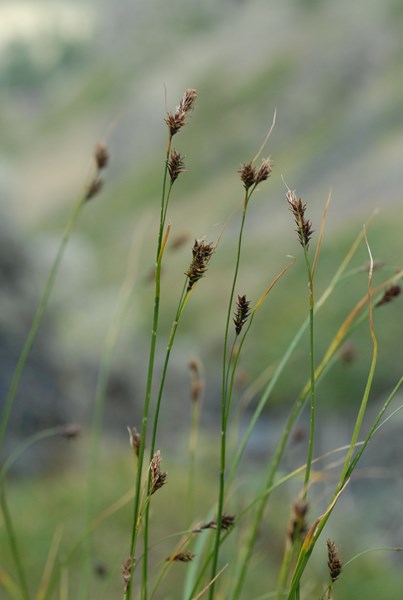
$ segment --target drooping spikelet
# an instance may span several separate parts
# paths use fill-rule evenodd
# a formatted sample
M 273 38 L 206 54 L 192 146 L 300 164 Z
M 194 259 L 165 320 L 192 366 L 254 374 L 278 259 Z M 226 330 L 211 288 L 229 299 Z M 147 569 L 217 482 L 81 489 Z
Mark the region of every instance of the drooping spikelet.
M 393 285 L 387 289 L 384 294 L 382 298 L 377 302 L 375 306 L 378 307 L 391 302 L 398 296 L 400 295 L 401 291 L 401 286 L 399 285 Z
M 191 552 L 180 552 L 172 555 L 166 558 L 166 562 L 170 562 L 174 561 L 178 562 L 182 562 L 186 563 L 192 561 L 195 556 L 195 554 Z
M 327 541 L 328 559 L 328 564 L 329 572 L 332 582 L 335 582 L 340 575 L 342 570 L 342 563 L 338 556 L 338 549 L 335 544 L 332 540 L 328 539 Z
M 297 227 L 296 231 L 298 235 L 299 240 L 302 247 L 308 248 L 310 240 L 313 234 L 312 223 L 305 217 L 306 205 L 301 198 L 297 199 L 294 191 L 289 190 L 286 195 L 289 207 L 294 216 Z
M 175 112 L 168 112 L 165 121 L 167 123 L 170 133 L 171 137 L 177 133 L 186 123 L 186 118 L 190 112 L 194 109 L 195 102 L 197 95 L 196 90 L 192 89 L 187 89 L 184 94 Z
M 235 523 L 235 516 L 229 514 L 223 513 L 221 519 L 221 530 L 226 531 L 233 527 Z M 217 529 L 217 520 L 214 519 L 206 523 L 199 525 L 193 529 L 193 533 L 199 533 L 207 529 Z
M 161 455 L 159 449 L 154 455 L 152 460 L 150 464 L 151 476 L 151 489 L 150 494 L 152 495 L 158 490 L 166 483 L 167 473 L 162 471 L 161 470 Z
M 206 273 L 208 263 L 214 251 L 213 243 L 207 243 L 203 240 L 195 240 L 195 242 L 192 251 L 193 258 L 188 270 L 184 273 L 188 278 L 188 282 L 187 291 L 190 291 L 193 287 Z
M 184 161 L 182 156 L 174 148 L 171 152 L 170 158 L 167 162 L 167 166 L 171 181 L 171 184 L 173 184 L 180 174 L 186 170 Z
M 238 299 L 236 303 L 236 311 L 234 314 L 234 319 L 233 319 L 235 326 L 236 335 L 239 335 L 250 314 L 250 301 L 247 300 L 245 295 L 242 296 L 238 295 Z

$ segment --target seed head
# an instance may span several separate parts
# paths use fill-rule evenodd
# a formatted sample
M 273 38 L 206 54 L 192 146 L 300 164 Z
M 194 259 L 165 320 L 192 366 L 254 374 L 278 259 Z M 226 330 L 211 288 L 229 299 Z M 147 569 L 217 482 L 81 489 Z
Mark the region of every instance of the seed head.
M 174 149 L 173 149 L 170 156 L 169 160 L 167 162 L 167 166 L 171 181 L 171 185 L 178 178 L 179 174 L 185 171 L 185 165 L 182 156 Z
M 245 190 L 247 190 L 255 184 L 256 180 L 256 171 L 251 162 L 250 162 L 241 166 L 238 172 L 242 181 L 244 185 Z
M 195 240 L 195 242 L 192 251 L 193 258 L 188 270 L 184 273 L 188 278 L 188 282 L 187 291 L 190 291 L 193 287 L 205 274 L 207 270 L 207 266 L 211 258 L 214 251 L 213 243 L 207 243 L 203 240 Z
M 169 562 L 175 561 L 178 562 L 182 562 L 186 563 L 192 561 L 193 559 L 196 555 L 194 553 L 190 552 L 180 552 L 176 554 L 174 554 L 166 558 L 166 561 Z
M 272 165 L 273 165 L 272 161 L 268 158 L 263 160 L 262 164 L 258 171 L 256 175 L 256 182 L 255 180 L 256 185 L 268 179 L 268 178 L 271 174 L 272 170 Z
M 304 248 L 308 248 L 310 239 L 313 234 L 312 224 L 311 221 L 305 218 L 306 205 L 300 197 L 298 201 L 294 191 L 289 190 L 286 195 L 289 207 L 294 216 L 297 227 L 296 231 L 301 245 Z
M 186 118 L 190 112 L 194 109 L 195 102 L 197 95 L 196 90 L 192 89 L 187 89 L 184 94 L 175 112 L 168 112 L 165 121 L 167 123 L 170 133 L 171 137 L 177 133 L 186 123 Z
M 226 531 L 230 529 L 235 523 L 235 516 L 229 514 L 223 513 L 221 519 L 221 530 Z M 204 530 L 209 529 L 217 529 L 217 520 L 213 520 L 208 522 L 200 525 L 196 527 L 193 531 L 194 533 L 198 533 Z
M 160 467 L 161 459 L 160 451 L 158 450 L 154 455 L 152 460 L 150 464 L 151 476 L 151 496 L 166 483 L 167 473 L 162 471 Z
M 102 142 L 100 142 L 96 145 L 95 154 L 95 160 L 98 170 L 100 170 L 104 169 L 107 165 L 109 161 L 109 155 L 108 153 L 106 144 Z
M 247 301 L 246 294 L 242 296 L 238 295 L 238 299 L 236 303 L 236 311 L 234 314 L 234 319 L 233 319 L 235 326 L 236 335 L 239 335 L 250 314 L 250 301 Z
M 338 556 L 338 549 L 335 544 L 332 540 L 328 539 L 327 541 L 328 559 L 328 564 L 329 572 L 332 582 L 335 582 L 340 575 L 342 570 L 342 563 Z
M 377 302 L 375 306 L 378 307 L 391 302 L 398 296 L 400 295 L 401 291 L 401 286 L 399 285 L 393 285 L 387 289 L 384 294 L 382 298 Z

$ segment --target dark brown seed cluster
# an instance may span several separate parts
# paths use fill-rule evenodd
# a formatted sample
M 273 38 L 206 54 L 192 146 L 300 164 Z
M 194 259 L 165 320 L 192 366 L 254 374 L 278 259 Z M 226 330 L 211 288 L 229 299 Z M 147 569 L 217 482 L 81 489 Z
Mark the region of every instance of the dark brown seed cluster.
M 134 565 L 134 561 L 135 560 L 130 557 L 129 556 L 124 563 L 122 570 L 123 579 L 124 583 L 124 588 L 125 594 L 127 591 L 130 583 L 132 570 Z
M 182 562 L 186 563 L 192 561 L 195 556 L 195 554 L 191 552 L 180 552 L 171 556 L 167 557 L 166 561 L 169 562 L 175 561 L 178 562 Z
M 167 123 L 170 133 L 171 137 L 177 133 L 186 123 L 186 119 L 188 115 L 194 108 L 195 103 L 197 95 L 196 90 L 192 89 L 187 89 L 184 94 L 181 100 L 179 105 L 174 113 L 168 112 L 165 121 Z
M 401 286 L 399 285 L 393 285 L 387 289 L 384 294 L 382 298 L 377 302 L 375 306 L 378 307 L 391 302 L 398 296 L 400 295 L 401 291 Z
M 211 258 L 214 251 L 213 243 L 207 243 L 203 240 L 195 240 L 195 242 L 192 251 L 193 258 L 188 270 L 184 274 L 188 277 L 188 282 L 187 291 L 190 291 L 193 287 L 205 274 L 207 270 L 207 266 Z
M 160 451 L 156 451 L 150 465 L 151 475 L 151 496 L 162 487 L 166 483 L 167 473 L 162 471 L 160 466 L 161 462 L 161 458 Z
M 312 223 L 305 217 L 306 205 L 301 198 L 297 199 L 294 191 L 289 190 L 286 196 L 291 211 L 294 216 L 297 227 L 296 231 L 301 245 L 305 248 L 308 248 L 310 240 L 313 234 Z
M 291 543 L 294 544 L 297 539 L 301 540 L 306 536 L 307 530 L 306 515 L 308 511 L 308 502 L 301 500 L 295 502 L 293 506 L 290 523 L 288 529 L 288 536 Z
M 234 319 L 233 319 L 235 326 L 236 335 L 239 335 L 241 333 L 243 326 L 246 322 L 250 314 L 250 301 L 247 300 L 245 295 L 242 296 L 238 295 L 238 299 L 236 303 L 236 311 L 234 314 Z
M 261 167 L 258 170 L 254 167 L 252 162 L 247 163 L 241 166 L 241 168 L 237 171 L 240 175 L 241 181 L 243 182 L 245 190 L 249 190 L 253 186 L 255 186 L 264 181 L 268 179 L 272 171 L 272 163 L 269 158 L 263 160 Z
M 223 513 L 221 519 L 221 530 L 226 531 L 230 529 L 235 523 L 235 516 L 229 514 Z M 212 521 L 202 524 L 193 529 L 193 533 L 199 533 L 207 529 L 217 529 L 217 520 L 212 520 Z
M 131 427 L 127 427 L 127 428 L 129 435 L 130 444 L 131 448 L 135 451 L 136 456 L 139 456 L 140 445 L 141 439 L 140 435 L 135 427 L 129 428 Z
M 169 160 L 167 162 L 167 166 L 171 181 L 171 184 L 173 184 L 180 174 L 186 170 L 184 162 L 182 156 L 174 149 L 173 149 L 170 156 Z
M 108 165 L 109 159 L 109 154 L 105 143 L 99 142 L 96 146 L 94 154 L 95 165 L 96 167 L 96 172 L 91 182 L 88 186 L 85 197 L 87 201 L 91 199 L 99 193 L 103 187 L 103 180 L 100 176 L 101 171 Z
M 328 564 L 329 572 L 332 582 L 335 582 L 340 575 L 342 570 L 342 563 L 338 556 L 338 549 L 335 544 L 332 540 L 328 539 L 327 541 L 328 559 Z

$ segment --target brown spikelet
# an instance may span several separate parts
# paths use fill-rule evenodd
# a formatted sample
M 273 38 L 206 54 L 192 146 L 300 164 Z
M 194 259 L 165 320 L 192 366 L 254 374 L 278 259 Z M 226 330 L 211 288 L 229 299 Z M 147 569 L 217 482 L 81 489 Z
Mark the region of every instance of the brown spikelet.
M 288 535 L 289 541 L 293 544 L 298 539 L 302 540 L 305 536 L 308 530 L 306 520 L 306 515 L 308 511 L 308 502 L 301 500 L 295 502 L 292 508 L 292 512 L 290 521 L 288 529 Z
M 182 562 L 186 563 L 192 561 L 195 556 L 195 554 L 191 552 L 180 552 L 175 554 L 174 554 L 166 558 L 166 561 L 169 562 L 175 561 L 178 562 Z
M 296 230 L 301 246 L 305 248 L 308 248 L 310 240 L 313 234 L 312 223 L 305 217 L 306 205 L 300 197 L 298 201 L 294 191 L 289 190 L 286 195 L 289 207 L 294 216 L 295 222 L 297 226 Z
M 256 185 L 268 179 L 268 178 L 271 174 L 273 165 L 272 161 L 268 158 L 264 159 L 261 166 L 257 172 L 255 181 Z
M 130 445 L 131 447 L 134 451 L 137 457 L 138 456 L 139 456 L 140 445 L 141 439 L 140 435 L 135 427 L 130 428 L 128 425 L 127 429 L 129 434 Z
M 221 530 L 226 531 L 230 529 L 235 523 L 235 516 L 229 514 L 223 513 L 221 519 Z M 199 533 L 207 529 L 217 529 L 217 522 L 215 519 L 206 523 L 205 523 L 198 526 L 193 529 L 193 533 Z
M 207 243 L 203 240 L 196 240 L 192 249 L 193 258 L 188 270 L 184 273 L 188 278 L 188 282 L 187 291 L 190 291 L 193 287 L 206 273 L 208 264 L 214 251 L 214 247 L 212 243 Z
M 130 557 L 125 560 L 122 570 L 123 579 L 124 583 L 124 591 L 127 592 L 130 583 L 132 571 L 135 562 L 133 558 Z
M 108 165 L 109 159 L 109 155 L 108 153 L 106 144 L 102 142 L 100 142 L 96 145 L 95 154 L 95 160 L 98 170 L 102 170 L 103 169 Z
M 391 302 L 397 297 L 400 295 L 401 291 L 401 286 L 396 284 L 397 285 L 393 285 L 386 290 L 382 298 L 377 302 L 375 306 L 378 307 L 387 304 Z
M 238 172 L 242 181 L 244 185 L 245 190 L 247 190 L 255 184 L 256 180 L 256 171 L 253 166 L 252 161 L 241 166 Z
M 160 467 L 161 461 L 161 455 L 159 449 L 154 455 L 152 460 L 150 464 L 151 476 L 151 489 L 150 494 L 152 495 L 162 487 L 166 483 L 167 473 L 162 471 Z
M 170 156 L 169 160 L 167 162 L 167 166 L 171 181 L 171 184 L 173 184 L 180 174 L 186 170 L 184 162 L 182 156 L 174 149 L 173 149 Z
M 171 137 L 177 133 L 186 123 L 186 118 L 190 112 L 194 109 L 195 102 L 197 95 L 196 90 L 192 89 L 187 89 L 184 94 L 175 112 L 168 112 L 165 121 L 167 123 L 170 133 Z
M 332 540 L 328 539 L 327 541 L 328 559 L 328 564 L 329 572 L 332 582 L 335 582 L 340 575 L 342 570 L 342 563 L 338 556 L 338 549 L 335 544 Z
M 246 322 L 250 314 L 250 301 L 247 300 L 245 295 L 242 296 L 238 295 L 238 299 L 236 303 L 236 311 L 234 314 L 234 319 L 233 319 L 235 326 L 235 330 L 237 337 L 241 333 L 243 326 Z

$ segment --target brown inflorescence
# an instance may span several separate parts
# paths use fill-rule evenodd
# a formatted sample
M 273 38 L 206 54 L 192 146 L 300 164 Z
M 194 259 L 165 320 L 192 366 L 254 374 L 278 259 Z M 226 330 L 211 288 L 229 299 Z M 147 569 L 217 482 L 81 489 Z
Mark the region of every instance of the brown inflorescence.
M 221 530 L 226 531 L 230 529 L 235 523 L 235 516 L 229 514 L 223 513 L 221 519 Z M 213 520 L 206 523 L 202 524 L 198 526 L 193 529 L 193 533 L 199 533 L 207 529 L 217 529 L 217 520 Z
M 342 563 L 338 556 L 338 549 L 335 544 L 332 540 L 328 539 L 327 541 L 328 559 L 328 564 L 329 572 L 332 582 L 335 582 L 340 575 L 342 570 Z
M 234 317 L 233 321 L 235 325 L 235 330 L 237 337 L 241 333 L 243 326 L 246 322 L 250 314 L 250 301 L 246 300 L 246 295 L 241 295 L 243 296 L 238 295 L 238 299 L 236 303 L 236 312 L 234 313 Z
M 104 169 L 107 165 L 109 161 L 109 153 L 108 153 L 106 144 L 104 142 L 100 142 L 96 145 L 95 154 L 95 159 L 97 167 L 100 170 Z
M 195 359 L 191 359 L 188 365 L 190 370 L 191 376 L 191 397 L 193 402 L 196 403 L 200 400 L 203 392 L 203 381 L 201 375 L 201 369 L 200 362 Z
M 207 243 L 203 240 L 195 240 L 195 242 L 192 251 L 193 258 L 188 270 L 184 273 L 188 278 L 188 282 L 187 291 L 189 292 L 193 287 L 206 273 L 208 263 L 214 251 L 213 243 Z
M 182 156 L 174 148 L 171 152 L 170 158 L 167 162 L 167 166 L 171 181 L 171 184 L 173 184 L 180 174 L 186 170 L 184 162 Z
M 286 195 L 289 207 L 294 216 L 297 227 L 296 231 L 301 245 L 305 248 L 308 248 L 310 240 L 313 234 L 312 223 L 305 217 L 306 205 L 301 198 L 297 199 L 294 191 L 289 190 Z
M 154 455 L 150 465 L 151 475 L 151 489 L 150 494 L 152 495 L 158 490 L 166 483 L 167 473 L 162 471 L 160 467 L 161 461 L 161 455 L 159 449 Z
M 182 562 L 186 563 L 192 561 L 195 556 L 195 554 L 191 552 L 180 552 L 175 554 L 174 554 L 166 558 L 166 561 L 169 562 L 175 561 L 178 562 Z
M 272 161 L 268 158 L 263 160 L 261 167 L 257 170 L 253 165 L 252 161 L 248 163 L 243 164 L 238 171 L 242 182 L 243 182 L 245 190 L 249 190 L 251 187 L 255 186 L 264 181 L 268 179 L 271 174 L 272 170 Z
M 400 295 L 401 291 L 401 286 L 396 284 L 388 288 L 385 292 L 382 298 L 377 302 L 375 306 L 378 307 L 389 303 L 393 301 L 396 297 Z
M 181 100 L 179 105 L 174 113 L 168 111 L 165 121 L 167 123 L 170 133 L 171 137 L 177 133 L 186 123 L 186 118 L 190 112 L 194 109 L 195 102 L 197 95 L 196 90 L 192 89 L 187 89 L 184 94 Z

